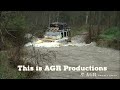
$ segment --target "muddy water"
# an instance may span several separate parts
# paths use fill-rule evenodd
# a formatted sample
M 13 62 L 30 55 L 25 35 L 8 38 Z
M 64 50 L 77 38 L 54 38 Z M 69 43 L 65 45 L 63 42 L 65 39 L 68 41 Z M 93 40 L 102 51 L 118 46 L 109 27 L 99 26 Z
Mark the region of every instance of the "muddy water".
M 34 76 L 33 78 L 38 79 L 42 78 L 43 79 L 120 79 L 120 52 L 117 50 L 112 49 L 108 48 L 103 48 L 95 46 L 95 43 L 88 44 L 84 44 L 83 38 L 82 40 L 82 44 L 81 41 L 75 41 L 75 38 L 74 41 L 74 45 L 64 45 L 60 47 L 56 47 L 46 48 L 37 47 L 34 49 L 39 50 L 45 52 L 46 52 L 46 50 L 54 51 L 56 54 L 56 60 L 54 60 L 52 61 L 52 65 L 58 65 L 62 66 L 67 65 L 70 67 L 78 67 L 79 65 L 83 67 L 88 67 L 93 65 L 97 67 L 107 67 L 107 70 L 105 71 L 71 71 L 73 70 L 69 71 L 50 71 L 46 73 L 42 73 L 44 74 Z
M 80 66 L 87 67 L 91 65 L 93 65 L 99 67 L 107 67 L 107 71 L 92 71 L 94 72 L 88 71 L 82 71 L 84 72 L 78 71 L 50 71 L 42 75 L 42 77 L 40 76 L 39 75 L 34 77 L 35 78 L 53 79 L 120 79 L 120 60 L 119 51 L 111 49 L 103 48 L 91 45 L 87 45 L 89 46 L 79 46 L 81 47 L 75 46 L 71 46 L 63 47 L 65 46 L 58 48 L 50 48 L 48 49 L 56 52 L 56 61 L 53 61 L 53 65 L 60 65 L 62 66 L 67 65 L 71 67 L 76 67 L 80 65 Z M 81 76 L 81 73 L 83 73 L 86 75 L 82 76 Z M 87 75 L 85 74 L 90 74 L 91 76 L 86 76 Z M 94 74 L 95 72 L 96 76 L 95 76 L 91 74 Z M 36 48 L 39 49 L 41 48 Z

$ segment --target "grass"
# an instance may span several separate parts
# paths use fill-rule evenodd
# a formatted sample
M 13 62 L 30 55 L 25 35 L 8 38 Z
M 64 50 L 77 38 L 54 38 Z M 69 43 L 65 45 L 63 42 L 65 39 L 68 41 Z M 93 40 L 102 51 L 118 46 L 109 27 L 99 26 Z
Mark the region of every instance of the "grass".
M 113 48 L 119 50 L 120 50 L 120 45 L 119 47 L 120 39 L 120 28 L 118 27 L 113 27 L 109 28 L 105 30 L 103 31 L 105 32 L 101 32 L 103 33 L 99 35 L 99 39 L 97 43 L 98 45 L 99 46 L 104 47 L 108 47 Z
M 0 52 L 0 79 L 22 79 L 26 78 L 26 76 L 27 74 L 23 72 L 18 72 L 17 68 L 12 68 L 9 64 L 9 62 L 7 57 L 5 53 L 6 52 Z
M 110 41 L 115 40 L 116 40 L 120 39 L 120 28 L 118 27 L 113 27 L 106 29 L 101 35 L 100 33 L 100 38 L 104 40 L 112 40 Z

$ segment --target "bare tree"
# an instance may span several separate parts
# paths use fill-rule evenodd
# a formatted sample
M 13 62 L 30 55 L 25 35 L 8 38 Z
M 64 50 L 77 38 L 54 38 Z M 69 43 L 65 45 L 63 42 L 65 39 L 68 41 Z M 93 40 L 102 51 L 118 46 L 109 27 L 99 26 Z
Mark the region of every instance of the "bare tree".
M 86 22 L 85 22 L 87 26 L 88 23 L 88 19 L 89 11 L 86 11 Z

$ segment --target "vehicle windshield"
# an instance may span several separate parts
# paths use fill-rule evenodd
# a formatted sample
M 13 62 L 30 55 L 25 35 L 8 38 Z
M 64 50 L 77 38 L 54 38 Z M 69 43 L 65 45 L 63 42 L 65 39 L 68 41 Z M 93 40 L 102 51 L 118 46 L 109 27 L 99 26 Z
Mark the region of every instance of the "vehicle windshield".
M 56 36 L 60 35 L 60 32 L 46 32 L 45 36 Z

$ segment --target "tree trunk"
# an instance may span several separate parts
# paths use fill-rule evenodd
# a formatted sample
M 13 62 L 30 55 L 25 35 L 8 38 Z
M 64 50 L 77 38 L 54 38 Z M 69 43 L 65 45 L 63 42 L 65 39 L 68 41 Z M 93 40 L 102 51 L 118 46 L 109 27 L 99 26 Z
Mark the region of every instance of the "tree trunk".
M 100 29 L 101 19 L 101 11 L 99 11 L 99 12 L 98 16 L 99 14 L 98 20 L 98 26 L 97 37 L 98 37 L 100 33 Z
M 88 22 L 88 16 L 89 12 L 87 10 L 86 15 L 86 21 L 85 23 L 87 26 Z
M 89 11 L 89 42 L 87 43 L 91 43 L 91 31 L 92 27 L 91 20 L 91 16 L 92 12 L 90 11 Z

